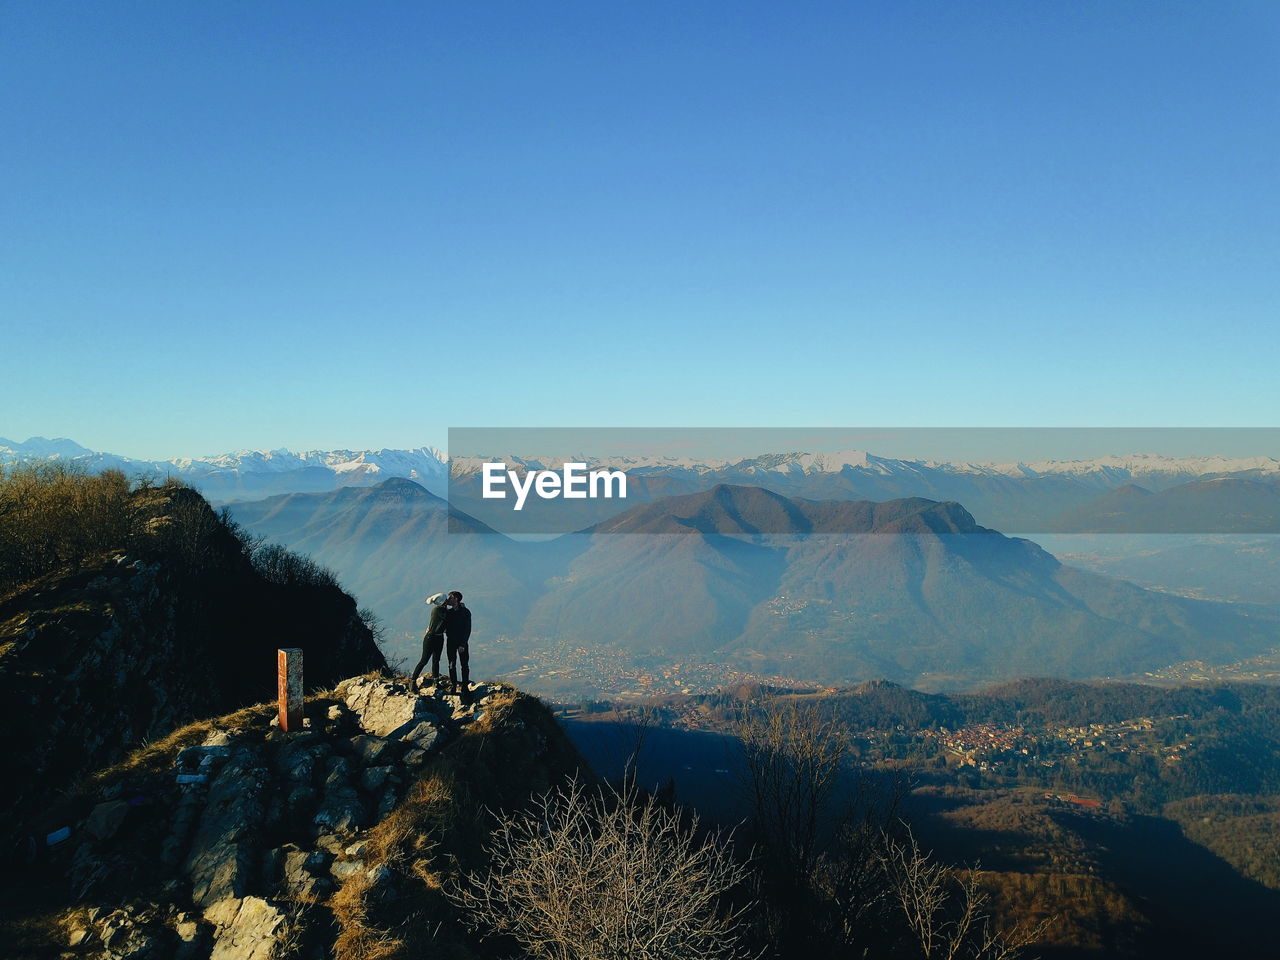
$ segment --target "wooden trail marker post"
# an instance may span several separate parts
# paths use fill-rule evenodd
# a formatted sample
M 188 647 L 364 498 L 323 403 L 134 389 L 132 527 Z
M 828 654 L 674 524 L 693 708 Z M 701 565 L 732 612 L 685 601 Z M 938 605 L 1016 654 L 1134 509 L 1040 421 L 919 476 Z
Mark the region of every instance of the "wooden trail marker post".
M 303 650 L 299 648 L 278 648 L 278 712 L 279 729 L 287 732 L 303 730 Z

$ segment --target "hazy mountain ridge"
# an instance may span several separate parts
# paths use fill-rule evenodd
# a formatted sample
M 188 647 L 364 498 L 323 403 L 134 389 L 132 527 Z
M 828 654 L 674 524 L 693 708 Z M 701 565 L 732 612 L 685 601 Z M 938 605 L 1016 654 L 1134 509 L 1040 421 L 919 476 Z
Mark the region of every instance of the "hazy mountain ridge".
M 676 458 L 579 458 L 590 468 L 624 469 L 628 479 L 628 500 L 529 501 L 520 514 L 513 514 L 502 501 L 486 500 L 481 493 L 481 458 L 456 459 L 450 463 L 450 497 L 456 506 L 507 532 L 562 532 L 597 524 L 637 503 L 705 490 L 721 483 L 761 487 L 795 499 L 881 501 L 913 497 L 962 503 L 982 524 L 1010 532 L 1069 531 L 1077 521 L 1091 525 L 1112 491 L 1134 484 L 1155 491 L 1177 490 L 1186 485 L 1225 478 L 1259 487 L 1258 496 L 1280 501 L 1280 461 L 1273 458 L 1171 457 L 1140 455 L 1073 461 L 990 464 L 883 458 L 859 450 L 832 454 L 784 453 L 730 461 L 695 462 Z M 1208 498 L 1170 499 L 1171 507 L 1161 516 L 1162 530 L 1215 532 L 1242 528 L 1258 533 L 1280 527 L 1272 509 L 1252 518 L 1236 518 Z M 556 468 L 567 458 L 498 457 L 517 473 Z M 1150 527 L 1150 520 L 1135 520 L 1143 533 Z
M 726 485 L 634 507 L 590 530 L 546 543 L 519 543 L 502 536 L 449 535 L 447 504 L 408 481 L 394 481 L 382 487 L 235 505 L 235 516 L 254 533 L 278 539 L 329 564 L 394 626 L 400 654 L 415 658 L 427 593 L 460 588 L 472 602 L 479 637 L 558 637 L 592 646 L 618 646 L 635 656 L 724 662 L 750 673 L 838 681 L 880 677 L 937 688 L 955 688 L 1034 672 L 1086 678 L 1157 668 L 1197 656 L 1229 660 L 1280 645 L 1276 622 L 1267 613 L 1166 595 L 1066 566 L 1033 543 L 980 526 L 960 504 L 908 499 L 883 503 L 791 499 L 763 488 Z
M 1141 453 L 1072 460 L 1043 459 L 1032 461 L 979 462 L 881 457 L 864 450 L 846 450 L 829 453 L 815 453 L 800 451 L 771 453 L 743 458 L 696 458 L 671 456 L 629 457 L 596 457 L 577 455 L 551 457 L 496 455 L 492 457 L 455 458 L 449 463 L 454 478 L 475 475 L 485 462 L 501 461 L 516 469 L 547 469 L 569 460 L 582 461 L 592 468 L 610 466 L 637 474 L 686 471 L 700 475 L 734 472 L 744 475 L 811 475 L 854 470 L 881 476 L 901 476 L 934 473 L 1004 477 L 1019 479 L 1058 476 L 1088 477 L 1104 488 L 1141 478 L 1165 478 L 1176 483 L 1191 478 L 1247 473 L 1262 476 L 1280 476 L 1280 459 L 1269 457 L 1234 458 L 1221 456 L 1183 457 Z
M 901 501 L 884 504 L 835 503 L 819 507 L 864 515 L 846 528 L 853 535 L 811 534 L 799 524 L 794 535 L 749 537 L 762 505 L 786 506 L 806 519 L 804 505 L 754 488 L 726 487 L 633 509 L 623 516 L 643 529 L 663 532 L 695 526 L 698 533 L 632 537 L 596 537 L 571 566 L 568 581 L 540 600 L 530 618 L 533 630 L 547 630 L 553 622 L 573 636 L 606 629 L 591 597 L 612 594 L 612 633 L 629 643 L 686 654 L 691 648 L 715 650 L 714 655 L 762 674 L 780 674 L 829 680 L 884 677 L 937 688 L 1044 671 L 1067 677 L 1110 675 L 1134 663 L 1164 664 L 1177 651 L 1198 646 L 1211 636 L 1220 650 L 1269 648 L 1278 641 L 1274 622 L 1255 621 L 1226 605 L 1177 599 L 1065 566 L 1033 543 L 981 528 L 959 505 Z M 744 590 L 753 590 L 751 610 L 736 621 L 732 615 Z M 878 527 L 864 518 L 871 507 L 888 515 Z M 647 613 L 634 595 L 661 599 Z M 729 635 L 715 631 L 723 623 L 742 624 Z M 707 525 L 707 516 L 720 517 L 719 525 Z
M 978 526 L 971 515 L 959 503 L 934 501 L 923 498 L 906 498 L 883 502 L 860 500 L 822 501 L 785 497 L 766 488 L 719 484 L 705 492 L 669 497 L 652 504 L 634 507 L 619 517 L 591 526 L 582 532 L 589 534 L 630 533 L 676 533 L 695 532 L 739 535 L 837 533 L 969 533 L 992 532 Z
M 590 466 L 625 469 L 632 484 L 632 501 L 693 492 L 722 483 L 761 485 L 793 498 L 883 500 L 914 496 L 961 502 L 983 522 L 1004 530 L 1062 529 L 1057 518 L 1129 483 L 1159 491 L 1195 480 L 1228 477 L 1273 484 L 1280 480 L 1280 458 L 1175 457 L 1152 454 L 1109 455 L 1085 460 L 1040 460 L 1025 462 L 960 462 L 882 457 L 859 449 L 830 453 L 778 452 L 743 458 L 701 459 L 684 456 L 576 457 Z M 90 450 L 70 440 L 35 437 L 21 443 L 0 438 L 0 463 L 52 458 L 69 460 L 92 470 L 113 468 L 160 477 L 171 474 L 186 480 L 215 502 L 232 502 L 294 492 L 322 492 L 350 485 L 371 485 L 393 477 L 413 479 L 436 494 L 444 494 L 451 481 L 456 505 L 485 520 L 478 491 L 481 458 L 453 458 L 436 448 L 313 451 L 305 452 L 243 450 L 218 456 L 145 460 Z M 519 471 L 557 466 L 569 457 L 493 456 Z M 577 526 L 602 520 L 629 505 L 615 501 L 591 504 L 600 512 Z
M 1082 533 L 1271 533 L 1280 532 L 1280 484 L 1232 476 L 1193 480 L 1173 487 L 1154 491 L 1135 484 L 1127 484 L 1059 517 L 1047 530 Z

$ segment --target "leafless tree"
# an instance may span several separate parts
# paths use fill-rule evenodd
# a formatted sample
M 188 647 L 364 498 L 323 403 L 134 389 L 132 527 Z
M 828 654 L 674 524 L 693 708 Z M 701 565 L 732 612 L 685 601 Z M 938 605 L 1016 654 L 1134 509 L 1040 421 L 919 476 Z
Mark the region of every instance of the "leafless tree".
M 1016 960 L 1025 948 L 1039 940 L 1051 920 L 1047 919 L 1033 925 L 1020 924 L 1004 929 L 995 928 L 991 917 L 984 912 L 989 898 L 980 888 L 978 871 L 971 869 L 956 872 L 921 850 L 913 834 L 908 831 L 904 840 L 886 839 L 885 868 L 890 888 L 922 957 L 933 960 Z
M 660 708 L 653 704 L 614 705 L 615 719 L 605 722 L 584 724 L 576 734 L 592 744 L 592 752 L 604 758 L 601 768 L 605 775 L 613 777 L 616 773 L 619 791 L 626 793 L 638 787 L 639 768 L 651 733 L 661 726 Z
M 835 947 L 852 948 L 853 955 L 861 955 L 870 931 L 885 928 L 888 906 L 882 855 L 885 835 L 882 825 L 884 809 L 895 809 L 897 797 L 893 795 L 885 806 L 868 801 L 859 814 L 851 815 L 840 828 L 832 842 L 819 858 L 811 879 L 813 907 L 810 911 L 810 924 L 814 927 L 815 937 Z
M 700 836 L 697 823 L 631 792 L 596 791 L 575 780 L 542 796 L 527 813 L 502 819 L 487 845 L 488 869 L 470 874 L 449 893 L 475 929 L 512 937 L 534 957 L 555 960 L 715 960 L 737 956 L 745 907 L 725 908 L 723 897 L 745 879 L 747 870 L 729 855 L 729 838 L 717 833 Z
M 202 575 L 224 555 L 225 523 L 195 491 L 181 488 L 172 488 L 165 514 L 155 522 L 157 534 L 166 538 L 189 577 L 198 577 Z
M 625 759 L 623 763 L 622 791 L 633 791 L 636 786 L 639 766 L 650 731 L 658 725 L 659 715 L 655 706 L 640 704 L 628 710 L 626 716 L 618 726 L 618 730 L 625 742 Z
M 771 942 L 779 957 L 808 957 L 817 951 L 831 957 L 860 957 L 883 950 L 893 936 L 890 929 L 899 925 L 888 897 L 884 872 L 884 845 L 910 786 L 906 777 L 894 775 L 869 776 L 850 761 L 850 732 L 818 702 L 774 698 L 746 705 L 735 726 L 742 744 L 750 833 L 755 849 L 763 907 L 757 914 L 761 937 Z
M 839 795 L 848 739 L 838 724 L 823 715 L 816 706 L 773 701 L 759 709 L 743 710 L 734 726 L 742 743 L 746 787 L 756 838 L 766 852 L 771 867 L 798 881 L 812 876 L 820 854 L 823 829 L 834 825 L 834 807 Z

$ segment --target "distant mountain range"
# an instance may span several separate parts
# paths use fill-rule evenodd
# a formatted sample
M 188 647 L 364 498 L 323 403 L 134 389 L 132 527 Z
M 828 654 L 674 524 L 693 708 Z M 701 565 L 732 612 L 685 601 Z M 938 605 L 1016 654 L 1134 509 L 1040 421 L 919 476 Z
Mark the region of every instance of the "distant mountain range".
M 1236 477 L 1221 477 L 1191 481 L 1156 492 L 1131 483 L 1112 491 L 1086 505 L 1059 516 L 1047 530 L 1053 532 L 1096 533 L 1135 533 L 1198 532 L 1239 533 L 1280 532 L 1280 484 Z
M 507 532 L 564 532 L 596 524 L 637 504 L 705 490 L 722 483 L 763 487 L 788 497 L 827 500 L 884 500 L 915 497 L 962 503 L 982 523 L 1007 532 L 1280 532 L 1280 458 L 1174 457 L 1144 454 L 1066 461 L 970 463 L 883 458 L 863 451 L 777 453 L 736 460 L 699 460 L 679 457 L 579 458 L 588 464 L 626 470 L 629 480 L 629 499 L 577 501 L 568 512 L 565 501 L 539 501 L 515 517 L 505 503 L 480 497 L 480 458 L 449 459 L 439 449 L 424 447 L 409 450 L 243 451 L 218 456 L 150 461 L 94 452 L 70 440 L 34 437 L 20 444 L 0 438 L 0 463 L 44 459 L 69 460 L 94 471 L 114 467 L 133 473 L 180 476 L 218 504 L 292 493 L 321 493 L 351 486 L 370 486 L 392 478 L 411 479 L 473 517 Z M 526 458 L 495 455 L 518 471 L 558 466 L 565 458 Z M 1139 508 L 1135 489 L 1155 497 Z
M 852 469 L 871 476 L 898 477 L 931 473 L 1029 479 L 1063 476 L 1086 480 L 1098 489 L 1108 489 L 1139 480 L 1156 489 L 1202 477 L 1234 475 L 1280 478 L 1280 460 L 1272 457 L 1231 458 L 1222 456 L 1174 457 L 1151 454 L 1114 455 L 1082 460 L 1050 460 L 995 462 L 952 462 L 929 459 L 909 460 L 880 457 L 863 450 L 844 450 L 831 453 L 788 452 L 736 459 L 701 459 L 671 456 L 623 457 L 602 458 L 579 455 L 535 458 L 500 455 L 493 457 L 514 466 L 540 468 L 569 459 L 581 460 L 593 466 L 608 465 L 640 475 L 653 473 L 711 475 L 732 471 L 742 476 L 767 477 L 789 477 L 840 474 Z M 455 458 L 452 463 L 455 477 L 476 473 L 489 458 Z
M 287 450 L 255 451 L 244 450 L 212 457 L 146 460 L 92 451 L 68 439 L 35 437 L 19 444 L 0 437 L 0 463 L 64 459 L 94 471 L 119 468 L 132 475 L 177 476 L 198 489 L 215 504 L 256 499 L 278 494 L 301 492 L 324 492 L 348 486 L 368 486 L 395 477 L 412 479 L 437 492 L 445 493 L 448 478 L 445 455 L 436 448 L 426 447 L 404 450 L 342 450 L 295 453 Z
M 1168 532 L 1280 532 L 1280 459 L 1177 458 L 1142 455 L 1075 461 L 985 464 L 887 459 L 858 450 L 832 454 L 782 453 L 740 460 L 697 463 L 676 459 L 580 458 L 591 467 L 606 466 L 627 471 L 629 500 L 529 501 L 517 516 L 504 501 L 481 498 L 480 458 L 451 461 L 450 501 L 457 507 L 506 532 L 562 532 L 598 523 L 634 504 L 708 489 L 720 483 L 762 487 L 788 497 L 829 500 L 885 500 L 914 497 L 963 503 L 983 524 L 1014 532 L 1152 532 L 1155 527 Z M 1116 513 L 1109 495 L 1128 486 L 1164 493 L 1224 478 L 1248 487 L 1254 509 L 1234 509 L 1223 489 L 1211 494 L 1209 489 L 1163 500 L 1167 508 L 1141 513 Z M 508 457 L 503 458 L 513 470 L 556 469 L 565 458 L 540 459 Z
M 414 483 L 394 479 L 372 488 L 285 496 L 231 508 L 248 530 L 304 551 L 337 570 L 345 585 L 386 617 L 405 654 L 413 654 L 424 619 L 423 596 L 441 589 L 461 589 L 472 603 L 478 634 L 561 638 L 586 645 L 618 647 L 656 664 L 692 660 L 723 662 L 753 673 L 842 682 L 883 677 L 928 688 L 951 689 L 1031 674 L 1082 677 L 1128 674 L 1192 658 L 1225 661 L 1280 646 L 1280 620 L 1266 610 L 1171 596 L 1063 565 L 1033 543 L 982 527 L 959 503 L 907 498 L 887 502 L 802 500 L 757 487 L 727 485 L 636 506 L 583 532 L 542 543 L 517 542 L 501 535 L 449 535 L 450 523 L 483 532 L 484 526 Z

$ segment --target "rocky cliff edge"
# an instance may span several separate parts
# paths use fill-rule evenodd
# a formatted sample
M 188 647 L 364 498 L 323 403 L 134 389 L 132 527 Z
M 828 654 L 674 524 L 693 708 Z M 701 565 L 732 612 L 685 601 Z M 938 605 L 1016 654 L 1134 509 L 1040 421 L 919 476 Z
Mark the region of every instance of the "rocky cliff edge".
M 28 862 L 7 877 L 4 956 L 122 960 L 286 960 L 292 958 L 478 957 L 488 955 L 441 891 L 451 877 L 483 860 L 483 844 L 497 811 L 513 809 L 583 766 L 580 757 L 543 704 L 501 683 L 477 684 L 470 707 L 438 687 L 415 692 L 400 680 L 374 674 L 349 679 L 306 702 L 306 729 L 285 733 L 276 726 L 274 706 L 262 705 L 187 726 L 87 779 L 46 811 L 38 832 L 25 838 L 17 855 Z

